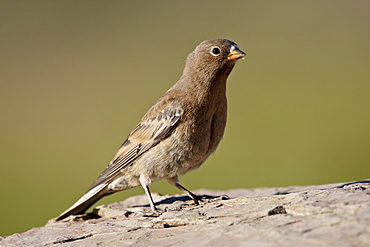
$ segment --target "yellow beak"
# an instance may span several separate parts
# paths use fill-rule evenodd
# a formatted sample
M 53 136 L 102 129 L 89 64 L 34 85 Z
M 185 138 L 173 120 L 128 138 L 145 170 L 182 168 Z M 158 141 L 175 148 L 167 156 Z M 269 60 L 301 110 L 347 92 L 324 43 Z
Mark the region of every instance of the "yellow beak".
M 227 57 L 229 61 L 230 60 L 237 60 L 246 56 L 246 54 L 242 51 L 240 50 L 238 46 L 235 45 L 234 47 L 233 45 L 230 51 L 230 52 Z

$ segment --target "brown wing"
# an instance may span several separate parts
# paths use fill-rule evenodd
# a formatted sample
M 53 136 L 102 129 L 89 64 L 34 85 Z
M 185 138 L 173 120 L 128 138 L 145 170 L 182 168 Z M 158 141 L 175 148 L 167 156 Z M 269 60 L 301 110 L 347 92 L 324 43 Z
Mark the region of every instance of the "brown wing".
M 108 166 L 88 190 L 89 191 L 95 187 L 102 184 L 106 184 L 114 180 L 121 172 L 123 168 L 132 163 L 139 157 L 148 150 L 159 143 L 163 139 L 167 137 L 176 127 L 183 113 L 182 105 L 177 101 L 161 99 L 154 107 L 149 110 L 140 123 L 136 126 L 127 139 L 122 145 Z

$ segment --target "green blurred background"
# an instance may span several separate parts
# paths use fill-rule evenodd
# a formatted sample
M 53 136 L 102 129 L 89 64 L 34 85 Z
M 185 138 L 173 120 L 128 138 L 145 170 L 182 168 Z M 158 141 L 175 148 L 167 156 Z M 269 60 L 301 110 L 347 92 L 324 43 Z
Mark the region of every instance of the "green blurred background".
M 225 136 L 217 152 L 198 170 L 184 176 L 181 180 L 182 184 L 192 190 L 203 188 L 223 190 L 237 188 L 318 184 L 370 178 L 370 1 L 134 1 L 31 1 L 0 1 L 0 103 L 1 116 L 0 125 L 1 198 L 0 213 L 1 220 L 0 235 L 7 235 L 45 224 L 47 220 L 60 214 L 79 198 L 103 170 L 127 135 L 147 110 L 181 75 L 186 55 L 205 39 L 222 37 L 235 41 L 248 55 L 244 61 L 239 61 L 228 80 L 229 116 Z M 107 197 L 98 204 L 120 201 L 132 195 L 144 193 L 140 187 Z M 152 191 L 163 193 L 180 193 L 177 189 L 162 181 L 153 184 Z

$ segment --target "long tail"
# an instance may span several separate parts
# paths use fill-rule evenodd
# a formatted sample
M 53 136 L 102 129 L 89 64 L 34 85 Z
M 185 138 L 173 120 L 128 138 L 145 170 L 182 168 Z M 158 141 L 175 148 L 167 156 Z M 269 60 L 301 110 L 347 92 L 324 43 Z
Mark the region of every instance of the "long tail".
M 104 189 L 106 188 L 107 184 L 100 184 L 88 191 L 74 204 L 68 209 L 61 214 L 56 220 L 57 221 L 61 220 L 71 215 L 75 214 L 79 214 L 83 213 L 91 206 L 96 202 L 109 193 L 106 193 Z

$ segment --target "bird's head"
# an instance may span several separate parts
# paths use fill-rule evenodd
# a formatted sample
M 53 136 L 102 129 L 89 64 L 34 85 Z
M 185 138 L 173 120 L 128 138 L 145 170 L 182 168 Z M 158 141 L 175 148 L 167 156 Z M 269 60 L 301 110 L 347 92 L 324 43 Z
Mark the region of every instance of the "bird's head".
M 229 40 L 225 39 L 211 39 L 202 42 L 198 45 L 194 51 L 188 55 L 187 60 L 186 66 L 191 72 L 199 74 L 200 73 L 210 77 L 223 75 L 228 76 L 235 64 L 237 60 L 245 57 L 246 55 L 235 43 Z

